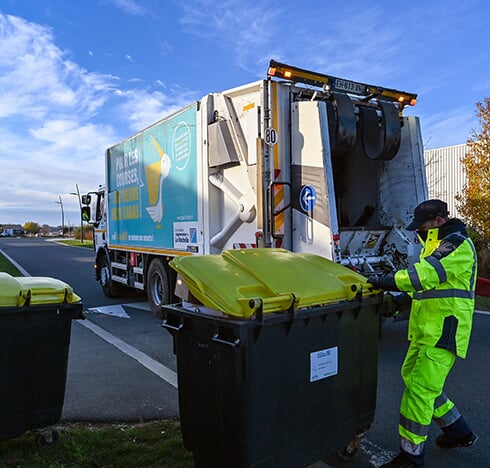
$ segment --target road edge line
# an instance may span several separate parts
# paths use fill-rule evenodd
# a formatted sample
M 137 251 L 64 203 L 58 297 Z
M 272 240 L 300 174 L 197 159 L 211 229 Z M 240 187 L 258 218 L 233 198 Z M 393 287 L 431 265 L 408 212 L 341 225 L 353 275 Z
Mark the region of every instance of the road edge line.
M 121 351 L 125 354 L 139 362 L 139 363 L 159 377 L 174 387 L 178 389 L 177 378 L 177 373 L 169 368 L 160 363 L 149 356 L 103 329 L 89 320 L 77 320 L 77 322 L 93 332 L 101 338 Z
M 1 249 L 0 248 L 0 253 L 11 263 L 17 268 L 17 270 L 25 276 L 26 276 L 30 277 L 31 275 L 20 265 L 13 259 Z

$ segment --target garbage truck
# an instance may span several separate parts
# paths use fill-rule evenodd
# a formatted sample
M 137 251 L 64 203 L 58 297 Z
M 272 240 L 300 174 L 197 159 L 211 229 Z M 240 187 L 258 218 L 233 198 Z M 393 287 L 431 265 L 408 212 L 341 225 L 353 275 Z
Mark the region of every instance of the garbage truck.
M 160 318 L 163 306 L 174 299 L 175 274 L 167 264 L 175 257 L 218 253 L 230 249 L 279 247 L 295 252 L 315 253 L 367 275 L 378 274 L 406 266 L 417 251 L 415 236 L 405 230 L 415 207 L 428 197 L 419 117 L 402 115 L 405 109 L 416 104 L 416 94 L 350 80 L 291 66 L 271 60 L 264 79 L 223 91 L 209 94 L 108 149 L 105 154 L 105 183 L 82 197 L 82 218 L 94 226 L 95 276 L 107 296 L 114 297 L 125 287 L 146 291 L 153 314 Z

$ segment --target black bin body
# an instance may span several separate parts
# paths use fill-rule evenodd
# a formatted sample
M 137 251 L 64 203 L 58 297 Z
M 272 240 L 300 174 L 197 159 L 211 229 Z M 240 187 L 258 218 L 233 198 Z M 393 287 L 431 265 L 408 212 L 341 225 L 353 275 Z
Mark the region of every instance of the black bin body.
M 0 440 L 16 437 L 29 430 L 46 427 L 56 423 L 61 417 L 64 400 L 72 319 L 83 318 L 81 302 L 63 304 L 35 305 L 24 307 L 0 307 Z
M 267 314 L 255 320 L 237 320 L 206 315 L 185 309 L 178 305 L 166 307 L 163 325 L 173 336 L 178 372 L 180 418 L 184 445 L 192 453 L 197 467 L 296 467 L 312 463 L 348 444 L 358 434 L 367 430 L 374 420 L 377 382 L 377 345 L 379 330 L 381 297 L 375 296 L 358 301 L 348 301 L 281 314 Z M 328 353 L 337 355 L 337 372 L 333 370 Z M 318 367 L 319 375 L 315 374 L 313 363 Z

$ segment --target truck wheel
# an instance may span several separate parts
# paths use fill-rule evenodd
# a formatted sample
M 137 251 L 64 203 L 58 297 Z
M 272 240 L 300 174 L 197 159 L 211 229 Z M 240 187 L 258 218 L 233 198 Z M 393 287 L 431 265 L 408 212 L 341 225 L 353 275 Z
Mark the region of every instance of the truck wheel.
M 121 289 L 121 287 L 113 282 L 111 277 L 111 273 L 110 264 L 108 259 L 106 255 L 103 256 L 100 263 L 100 283 L 104 293 L 105 297 L 112 298 L 119 297 Z
M 168 275 L 166 267 L 160 259 L 154 259 L 149 266 L 147 278 L 147 295 L 151 310 L 154 316 L 159 319 L 163 318 L 162 306 L 169 303 L 170 296 L 170 292 Z

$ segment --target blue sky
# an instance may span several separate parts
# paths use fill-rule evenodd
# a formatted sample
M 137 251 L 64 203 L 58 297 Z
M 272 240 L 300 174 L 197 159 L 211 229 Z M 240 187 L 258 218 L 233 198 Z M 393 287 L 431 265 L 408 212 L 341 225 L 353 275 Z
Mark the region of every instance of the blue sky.
M 181 107 L 211 92 L 223 90 L 265 77 L 270 58 L 327 74 L 418 93 L 418 104 L 407 113 L 420 116 L 426 149 L 464 143 L 478 124 L 475 115 L 475 103 L 490 95 L 490 5 L 486 0 L 379 1 L 371 2 L 357 0 L 342 2 L 304 0 L 300 2 L 267 0 L 0 0 L 0 223 L 23 223 L 31 221 L 53 225 L 61 224 L 60 205 L 55 203 L 61 195 L 65 209 L 65 223 L 79 224 L 78 200 L 72 193 L 78 183 L 82 193 L 95 189 L 104 181 L 104 150 Z

